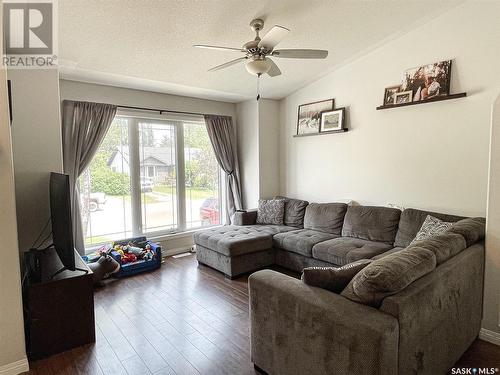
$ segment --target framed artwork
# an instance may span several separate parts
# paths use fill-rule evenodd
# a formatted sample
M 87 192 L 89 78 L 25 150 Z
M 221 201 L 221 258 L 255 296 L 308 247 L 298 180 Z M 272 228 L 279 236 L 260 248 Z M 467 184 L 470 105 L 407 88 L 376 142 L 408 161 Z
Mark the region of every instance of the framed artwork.
M 412 102 L 412 91 L 410 90 L 408 91 L 406 91 L 398 93 L 395 94 L 394 104 L 400 104 Z
M 385 88 L 384 96 L 383 105 L 391 105 L 395 103 L 395 95 L 400 91 L 401 87 L 401 85 L 396 85 L 398 86 L 393 86 Z
M 412 101 L 418 101 L 430 99 L 439 96 L 446 96 L 450 94 L 451 68 L 452 60 L 447 60 L 420 66 L 406 70 L 402 78 L 401 91 L 412 91 Z
M 321 117 L 321 113 L 324 112 L 333 110 L 334 106 L 334 99 L 325 100 L 316 102 L 300 105 L 298 109 L 297 134 L 298 135 L 314 133 L 319 133 L 319 128 Z
M 334 131 L 342 130 L 345 126 L 345 108 L 339 108 L 334 110 L 329 111 L 325 111 L 321 113 L 320 127 L 320 133 L 324 133 Z

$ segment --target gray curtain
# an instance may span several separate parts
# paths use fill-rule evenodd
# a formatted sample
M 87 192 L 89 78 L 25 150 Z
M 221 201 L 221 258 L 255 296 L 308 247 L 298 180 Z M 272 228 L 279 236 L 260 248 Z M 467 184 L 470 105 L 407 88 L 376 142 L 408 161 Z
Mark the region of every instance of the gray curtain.
M 226 177 L 226 207 L 225 224 L 230 223 L 230 219 L 236 210 L 240 210 L 242 206 L 241 189 L 238 160 L 236 150 L 236 143 L 235 130 L 233 126 L 232 118 L 227 116 L 205 115 L 204 117 L 209 137 L 215 153 L 218 163 L 225 173 Z
M 78 189 L 78 178 L 89 165 L 93 157 L 105 136 L 111 124 L 116 113 L 117 107 L 113 105 L 87 102 L 69 101 L 63 101 L 62 124 L 63 164 L 65 173 L 69 175 L 70 185 L 74 242 L 76 248 L 80 254 L 84 254 L 85 249 L 82 222 L 80 211 L 80 195 Z

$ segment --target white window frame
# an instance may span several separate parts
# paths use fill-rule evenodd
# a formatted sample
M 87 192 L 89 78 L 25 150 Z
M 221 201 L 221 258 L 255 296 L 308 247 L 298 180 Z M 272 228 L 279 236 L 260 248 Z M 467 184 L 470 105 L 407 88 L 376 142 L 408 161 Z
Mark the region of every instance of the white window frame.
M 130 181 L 131 191 L 132 234 L 134 237 L 141 236 L 146 236 L 150 238 L 159 238 L 197 231 L 198 230 L 221 225 L 224 220 L 225 214 L 225 187 L 223 174 L 221 168 L 218 168 L 219 180 L 219 187 L 218 191 L 219 203 L 219 211 L 220 224 L 187 228 L 186 215 L 186 198 L 184 142 L 184 122 L 198 123 L 205 125 L 203 117 L 196 115 L 177 115 L 169 113 L 160 113 L 141 111 L 118 110 L 115 117 L 125 117 L 128 121 L 129 155 Z M 150 231 L 145 233 L 142 226 L 142 197 L 140 173 L 140 141 L 139 122 L 143 123 L 148 121 L 155 122 L 167 123 L 174 126 L 176 154 L 176 185 L 177 213 L 176 228 L 169 230 Z M 102 244 L 92 244 L 88 249 L 92 249 L 102 245 Z

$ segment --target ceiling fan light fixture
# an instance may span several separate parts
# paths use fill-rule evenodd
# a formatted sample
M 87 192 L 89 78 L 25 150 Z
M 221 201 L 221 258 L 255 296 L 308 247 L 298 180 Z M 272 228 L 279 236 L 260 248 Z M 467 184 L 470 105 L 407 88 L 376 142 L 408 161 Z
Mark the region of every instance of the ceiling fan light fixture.
M 252 60 L 247 63 L 246 66 L 247 71 L 251 74 L 257 75 L 261 75 L 266 73 L 270 70 L 271 66 L 271 63 L 266 59 L 258 59 L 256 60 Z

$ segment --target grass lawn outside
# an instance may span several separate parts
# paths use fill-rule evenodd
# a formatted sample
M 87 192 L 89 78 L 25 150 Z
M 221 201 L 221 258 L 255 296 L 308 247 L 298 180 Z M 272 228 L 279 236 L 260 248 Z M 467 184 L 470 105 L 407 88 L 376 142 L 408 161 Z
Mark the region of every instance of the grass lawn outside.
M 212 197 L 217 197 L 217 191 L 195 188 L 186 188 L 186 198 L 194 200 L 200 200 Z M 176 187 L 174 187 L 163 185 L 157 185 L 153 187 L 153 192 L 164 194 L 175 195 L 176 193 Z

